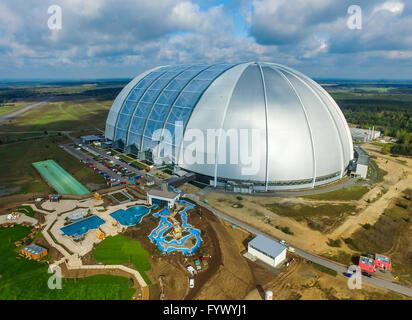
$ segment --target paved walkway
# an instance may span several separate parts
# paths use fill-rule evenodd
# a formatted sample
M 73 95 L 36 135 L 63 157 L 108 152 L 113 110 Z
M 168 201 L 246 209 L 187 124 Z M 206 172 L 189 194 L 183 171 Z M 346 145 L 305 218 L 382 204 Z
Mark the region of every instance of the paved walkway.
M 100 212 L 103 201 L 92 198 L 85 200 L 62 200 L 59 202 L 53 202 L 47 201 L 42 204 L 42 207 L 48 210 L 55 210 L 51 212 L 39 209 L 33 204 L 24 204 L 32 207 L 35 210 L 44 214 L 46 222 L 42 225 L 45 226 L 43 234 L 48 243 L 59 251 L 64 256 L 59 260 L 54 262 L 50 267 L 56 266 L 65 263 L 69 270 L 84 269 L 96 270 L 95 269 L 104 270 L 115 269 L 124 271 L 132 275 L 137 281 L 142 288 L 142 300 L 149 300 L 149 290 L 146 282 L 138 271 L 122 265 L 83 265 L 82 261 L 80 257 L 93 249 L 93 243 L 101 241 L 95 237 L 94 232 L 89 232 L 88 236 L 92 239 L 86 246 L 83 240 L 80 246 L 67 237 L 61 235 L 60 227 L 64 224 L 65 217 L 73 213 L 73 211 L 78 211 L 91 209 L 92 213 L 103 218 L 106 222 L 103 229 L 109 235 L 116 235 L 118 230 L 110 225 L 113 219 L 108 214 L 118 209 L 126 209 L 127 206 L 134 204 L 141 204 L 142 200 L 127 203 L 112 207 L 110 211 Z M 63 245 L 67 246 L 69 250 L 73 250 L 74 254 L 70 254 L 63 246 L 53 240 L 49 233 L 50 232 L 59 242 L 62 241 Z M 78 208 L 80 206 L 88 209 Z

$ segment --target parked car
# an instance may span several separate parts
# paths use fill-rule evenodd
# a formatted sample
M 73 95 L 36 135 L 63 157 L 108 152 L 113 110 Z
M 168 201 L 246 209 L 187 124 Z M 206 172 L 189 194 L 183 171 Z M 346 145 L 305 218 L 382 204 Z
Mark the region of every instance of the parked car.
M 363 270 L 362 275 L 370 278 L 373 276 L 371 274 L 365 271 L 364 272 Z
M 343 275 L 346 277 L 351 278 L 353 274 L 351 273 L 344 272 Z
M 190 278 L 189 281 L 189 288 L 194 288 L 194 278 Z
M 294 248 L 290 246 L 286 249 L 290 252 L 293 253 L 295 252 L 295 248 Z
M 281 244 L 285 246 L 288 246 L 287 242 L 285 240 L 281 240 L 280 243 Z

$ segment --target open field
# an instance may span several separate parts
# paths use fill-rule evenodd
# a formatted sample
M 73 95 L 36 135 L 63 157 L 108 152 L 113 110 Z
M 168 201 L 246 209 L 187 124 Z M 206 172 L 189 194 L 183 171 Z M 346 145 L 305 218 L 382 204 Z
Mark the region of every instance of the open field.
M 127 278 L 107 275 L 101 275 L 84 278 L 74 279 L 62 279 L 62 290 L 50 290 L 47 285 L 48 280 L 51 274 L 48 273 L 48 267 L 46 263 L 31 261 L 18 257 L 14 242 L 21 239 L 30 232 L 30 228 L 17 226 L 13 228 L 0 228 L 0 299 L 17 299 L 21 300 L 30 299 L 39 300 L 58 299 L 73 299 L 77 300 L 88 299 L 96 300 L 117 299 L 130 299 L 135 290 L 129 287 L 129 283 Z
M 0 104 L 0 116 L 3 116 L 7 114 L 18 110 L 23 108 L 29 104 L 31 103 L 29 102 L 20 102 L 18 103 L 14 103 Z
M 131 264 L 139 271 L 146 282 L 150 285 L 151 283 L 145 272 L 150 270 L 151 266 L 148 259 L 149 253 L 144 249 L 143 249 L 138 241 L 132 240 L 122 235 L 118 235 L 113 237 L 108 237 L 96 247 L 93 253 L 95 259 L 100 262 L 110 265 L 122 264 L 126 265 Z
M 8 123 L 1 126 L 1 132 L 14 132 L 47 131 L 73 131 L 89 129 L 104 129 L 106 119 L 109 110 L 113 101 L 109 100 L 105 101 L 100 101 L 94 98 L 88 98 L 70 97 L 73 99 L 65 98 L 62 100 L 52 101 L 29 112 L 24 114 Z
M 253 289 L 246 295 L 245 299 L 250 300 L 264 300 L 264 290 L 271 290 L 274 294 L 273 300 L 369 300 L 402 300 L 407 298 L 403 296 L 387 290 L 382 290 L 366 284 L 362 283 L 362 289 L 358 290 L 352 290 L 348 288 L 347 278 L 340 274 L 329 273 L 326 269 L 318 268 L 315 264 L 297 257 L 295 262 L 278 277 L 272 281 L 263 285 L 257 289 Z
M 411 201 L 404 198 L 408 195 L 411 196 L 412 192 L 410 188 L 404 192 L 401 197 L 393 198 L 389 206 L 379 218 L 375 224 L 371 225 L 365 225 L 351 235 L 351 242 L 350 247 L 362 253 L 379 253 L 391 256 L 392 260 L 392 273 L 400 278 L 401 281 L 412 286 L 412 205 Z
M 97 186 L 104 187 L 106 183 L 104 178 L 96 173 L 91 169 L 85 166 L 72 156 L 59 147 L 58 144 L 70 142 L 66 137 L 49 137 L 39 140 L 0 145 L 0 173 L 0 189 L 1 195 L 38 192 L 50 193 L 53 191 L 31 164 L 34 162 L 50 159 L 54 160 L 77 180 L 92 192 Z
M 87 189 L 76 180 L 54 161 L 52 160 L 44 160 L 46 161 L 34 162 L 33 165 L 39 172 L 44 179 L 60 194 L 64 194 L 83 195 L 90 193 Z

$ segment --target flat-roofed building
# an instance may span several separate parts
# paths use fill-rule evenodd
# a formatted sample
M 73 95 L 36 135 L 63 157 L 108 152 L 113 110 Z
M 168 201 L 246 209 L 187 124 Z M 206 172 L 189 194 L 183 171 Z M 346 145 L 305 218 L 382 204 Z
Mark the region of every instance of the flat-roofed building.
M 147 198 L 148 202 L 152 205 L 154 204 L 161 205 L 166 205 L 170 208 L 172 208 L 176 202 L 180 197 L 180 193 L 175 192 L 168 189 L 167 184 L 164 183 L 162 186 L 162 189 L 151 189 L 147 191 Z
M 278 242 L 270 239 L 270 238 L 260 235 L 259 235 L 248 243 L 248 253 L 252 255 L 271 266 L 276 267 L 286 259 L 286 247 Z
M 47 255 L 47 249 L 46 249 L 35 244 L 31 244 L 25 247 L 20 250 L 20 254 L 28 258 L 30 258 L 34 260 L 38 260 L 43 257 Z
M 87 143 L 100 142 L 104 139 L 105 138 L 99 135 L 89 135 L 85 136 L 81 136 L 82 143 Z

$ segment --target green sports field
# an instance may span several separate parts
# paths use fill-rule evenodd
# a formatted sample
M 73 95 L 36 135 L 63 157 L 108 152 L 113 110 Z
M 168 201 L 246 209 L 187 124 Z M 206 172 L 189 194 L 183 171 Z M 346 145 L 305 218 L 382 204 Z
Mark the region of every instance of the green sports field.
M 84 186 L 75 179 L 66 171 L 53 160 L 42 161 L 33 163 L 33 165 L 36 169 L 47 182 L 60 194 L 84 195 L 90 193 Z

